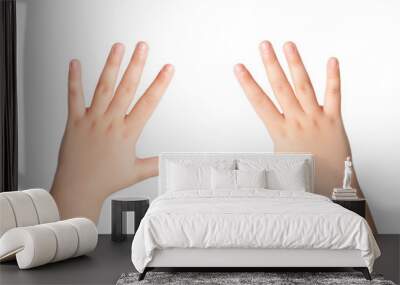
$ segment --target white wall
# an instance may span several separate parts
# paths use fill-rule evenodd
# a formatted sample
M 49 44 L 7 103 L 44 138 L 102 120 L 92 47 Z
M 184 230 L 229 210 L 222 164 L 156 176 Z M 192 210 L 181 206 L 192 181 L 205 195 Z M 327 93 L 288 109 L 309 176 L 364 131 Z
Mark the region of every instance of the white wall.
M 18 0 L 18 44 L 20 123 L 20 183 L 22 188 L 39 186 L 49 189 L 56 164 L 57 153 L 66 118 L 66 83 L 68 60 L 74 57 L 82 59 L 86 97 L 88 103 L 109 48 L 114 41 L 122 41 L 131 49 L 138 40 L 146 40 L 152 49 L 139 93 L 147 86 L 163 63 L 172 62 L 176 67 L 176 75 L 171 87 L 144 131 L 137 148 L 140 155 L 153 155 L 165 151 L 272 151 L 272 144 L 267 132 L 247 102 L 232 73 L 232 65 L 240 61 L 248 64 L 258 80 L 270 91 L 258 54 L 258 42 L 268 38 L 279 48 L 286 39 L 298 43 L 321 100 L 324 84 L 326 59 L 332 55 L 339 57 L 343 71 L 343 108 L 345 124 L 350 138 L 360 182 L 371 207 L 380 233 L 400 233 L 400 84 L 400 74 L 399 1 L 287 1 L 273 1 L 255 0 L 248 1 L 142 0 L 64 0 Z M 146 196 L 155 197 L 157 184 L 154 178 L 115 194 L 112 196 Z M 110 232 L 110 199 L 104 203 L 99 226 L 100 232 Z

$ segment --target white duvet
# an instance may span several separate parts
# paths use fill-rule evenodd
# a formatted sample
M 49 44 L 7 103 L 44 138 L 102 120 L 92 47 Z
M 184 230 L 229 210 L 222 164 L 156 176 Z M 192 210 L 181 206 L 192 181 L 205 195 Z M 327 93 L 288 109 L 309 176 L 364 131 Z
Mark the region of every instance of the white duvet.
M 154 200 L 139 227 L 132 244 L 132 261 L 136 269 L 141 273 L 151 260 L 155 249 L 176 248 L 275 248 L 328 249 L 359 249 L 367 267 L 372 271 L 374 260 L 381 254 L 366 220 L 354 213 L 332 202 L 326 197 L 305 192 L 252 189 L 232 191 L 180 191 L 167 193 Z

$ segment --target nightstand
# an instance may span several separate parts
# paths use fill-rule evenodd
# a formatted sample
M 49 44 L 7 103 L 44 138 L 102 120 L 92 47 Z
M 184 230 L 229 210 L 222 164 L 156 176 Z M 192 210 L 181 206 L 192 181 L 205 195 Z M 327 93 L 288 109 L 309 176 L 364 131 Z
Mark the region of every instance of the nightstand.
M 340 205 L 345 208 L 356 213 L 364 218 L 365 218 L 366 200 L 362 198 L 358 198 L 360 199 L 348 200 L 332 199 L 333 202 Z
M 113 241 L 122 241 L 126 239 L 127 220 L 126 216 L 127 212 L 134 212 L 135 218 L 134 225 L 136 233 L 140 223 L 146 212 L 149 206 L 149 199 L 141 197 L 131 197 L 127 198 L 117 198 L 112 200 L 111 203 L 112 213 L 111 217 L 112 227 L 112 234 L 111 236 Z

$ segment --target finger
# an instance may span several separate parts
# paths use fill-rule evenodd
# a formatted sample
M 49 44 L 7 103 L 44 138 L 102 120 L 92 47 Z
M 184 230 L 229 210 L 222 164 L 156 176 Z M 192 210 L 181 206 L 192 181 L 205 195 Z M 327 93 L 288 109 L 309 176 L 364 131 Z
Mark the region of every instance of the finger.
M 264 92 L 254 79 L 251 74 L 243 64 L 236 65 L 234 70 L 237 78 L 247 97 L 256 112 L 261 119 L 269 130 L 274 125 L 282 121 L 283 117 L 274 104 L 270 99 Z
M 315 112 L 320 110 L 311 81 L 302 60 L 297 48 L 295 44 L 291 42 L 287 42 L 284 46 L 284 51 L 286 59 L 288 63 L 289 68 L 295 91 L 295 94 L 303 110 L 307 113 Z
M 341 91 L 340 72 L 339 63 L 336 58 L 329 58 L 327 65 L 327 78 L 325 96 L 324 108 L 324 112 L 332 115 L 336 115 L 340 116 L 341 112 Z
M 138 101 L 126 118 L 128 125 L 132 132 L 135 137 L 139 136 L 143 128 L 158 104 L 162 96 L 165 92 L 172 78 L 174 69 L 172 65 L 166 64 L 162 69 L 149 87 L 144 94 Z
M 75 119 L 83 116 L 85 112 L 85 106 L 83 94 L 83 90 L 81 74 L 81 68 L 80 64 L 78 60 L 72 60 L 69 65 L 68 84 L 68 117 L 71 119 Z
M 261 43 L 260 47 L 262 59 L 267 73 L 268 78 L 274 93 L 283 111 L 285 116 L 294 116 L 302 112 L 301 106 L 300 106 L 298 101 L 280 64 L 277 58 L 272 46 L 270 42 L 265 41 Z
M 149 157 L 151 158 L 140 159 L 140 158 L 136 160 L 137 169 L 136 173 L 138 181 L 138 182 L 146 179 L 152 177 L 157 176 L 159 171 L 158 170 L 158 157 Z
M 146 43 L 140 41 L 136 46 L 135 50 L 133 54 L 130 62 L 116 91 L 115 95 L 109 107 L 108 111 L 111 115 L 116 116 L 125 117 L 127 111 L 133 98 L 139 84 L 140 80 L 146 60 L 148 48 Z
M 112 47 L 96 87 L 89 113 L 95 116 L 98 116 L 102 114 L 106 111 L 114 93 L 114 89 L 118 75 L 123 56 L 124 50 L 124 46 L 120 43 L 116 43 Z

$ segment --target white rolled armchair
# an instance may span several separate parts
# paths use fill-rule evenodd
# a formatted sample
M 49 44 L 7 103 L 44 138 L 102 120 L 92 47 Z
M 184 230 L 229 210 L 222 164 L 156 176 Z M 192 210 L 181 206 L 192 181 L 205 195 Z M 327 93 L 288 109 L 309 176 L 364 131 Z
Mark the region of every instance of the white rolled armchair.
M 53 198 L 46 190 L 40 189 L 31 189 L 29 190 L 0 193 L 0 262 L 16 258 L 18 265 L 20 269 L 26 269 L 86 254 L 94 249 L 97 244 L 98 233 L 95 225 L 91 220 L 84 218 L 76 218 L 60 221 L 58 208 Z

